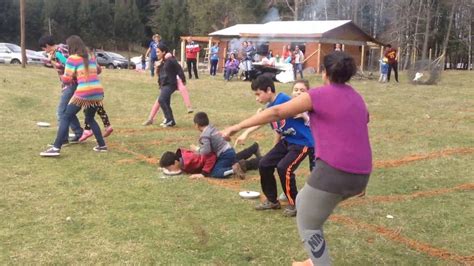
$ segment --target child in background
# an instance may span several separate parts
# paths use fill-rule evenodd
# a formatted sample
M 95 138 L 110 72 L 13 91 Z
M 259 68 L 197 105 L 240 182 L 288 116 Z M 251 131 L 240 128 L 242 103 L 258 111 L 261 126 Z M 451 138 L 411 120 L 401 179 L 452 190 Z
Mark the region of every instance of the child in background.
M 141 61 L 142 70 L 144 71 L 146 68 L 146 58 L 145 54 L 142 54 Z
M 186 106 L 188 114 L 189 113 L 193 113 L 193 110 L 189 95 L 187 88 L 182 80 L 182 79 L 178 76 L 182 74 L 184 78 L 184 73 L 182 69 L 181 69 L 179 75 L 177 75 L 177 88 L 181 95 Z M 144 122 L 141 124 L 144 126 L 152 125 L 160 108 L 160 105 L 157 98 L 149 114 L 148 119 Z M 159 66 L 161 62 L 162 61 L 159 61 L 155 62 L 155 71 L 157 76 L 159 76 Z M 165 59 L 172 57 L 171 53 L 167 53 L 165 56 Z M 165 121 L 159 125 L 163 126 L 165 122 Z
M 382 83 L 388 82 L 387 81 L 387 76 L 389 67 L 388 63 L 388 59 L 385 57 L 381 60 L 379 60 L 380 64 L 380 76 L 378 81 Z
M 196 128 L 201 132 L 199 139 L 199 143 L 198 152 L 202 155 L 206 155 L 210 153 L 215 153 L 217 157 L 216 163 L 210 175 L 211 177 L 224 178 L 235 173 L 240 178 L 244 180 L 245 176 L 240 166 L 237 162 L 236 154 L 234 148 L 220 135 L 218 131 L 209 121 L 207 114 L 203 112 L 197 112 L 195 115 L 193 120 Z

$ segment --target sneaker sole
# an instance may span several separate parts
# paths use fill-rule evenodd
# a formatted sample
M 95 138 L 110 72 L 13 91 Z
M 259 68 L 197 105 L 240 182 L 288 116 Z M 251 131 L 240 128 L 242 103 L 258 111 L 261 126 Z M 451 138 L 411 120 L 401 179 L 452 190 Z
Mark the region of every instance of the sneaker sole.
M 60 153 L 40 153 L 40 156 L 45 157 L 55 157 L 60 156 Z
M 94 150 L 93 148 L 93 151 L 98 152 L 108 152 L 108 150 Z

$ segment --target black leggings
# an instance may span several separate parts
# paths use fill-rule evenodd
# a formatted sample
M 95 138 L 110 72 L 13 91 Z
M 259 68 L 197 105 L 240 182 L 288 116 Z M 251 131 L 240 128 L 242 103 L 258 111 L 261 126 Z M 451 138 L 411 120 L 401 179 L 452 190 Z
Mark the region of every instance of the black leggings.
M 107 114 L 103 106 L 98 106 L 97 109 L 97 113 L 100 117 L 102 121 L 105 128 L 109 127 L 110 126 L 110 122 Z M 91 130 L 91 128 L 89 124 L 88 125 L 87 120 L 85 120 L 84 125 L 85 123 L 84 130 Z M 84 113 L 86 110 L 87 109 L 84 109 Z

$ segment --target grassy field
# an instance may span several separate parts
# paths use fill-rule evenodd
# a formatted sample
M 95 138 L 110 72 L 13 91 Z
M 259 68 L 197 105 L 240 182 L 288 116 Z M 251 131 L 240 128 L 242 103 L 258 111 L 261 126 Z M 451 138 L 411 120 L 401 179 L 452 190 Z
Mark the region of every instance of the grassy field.
M 298 237 L 294 218 L 283 217 L 281 211 L 259 212 L 253 210 L 254 201 L 240 199 L 237 192 L 245 189 L 260 190 L 258 174 L 250 171 L 247 180 L 189 180 L 185 175 L 165 179 L 157 169 L 156 162 L 162 152 L 195 143 L 198 135 L 178 93 L 174 93 L 172 102 L 178 126 L 170 129 L 141 126 L 158 94 L 155 80 L 143 73 L 124 70 L 104 71 L 101 78 L 106 90 L 105 106 L 115 130 L 107 140 L 110 153 L 98 154 L 92 151 L 95 141 L 64 147 L 60 158 L 40 158 L 39 153 L 55 138 L 56 124 L 55 112 L 60 93 L 57 75 L 52 69 L 33 67 L 0 66 L 0 103 L 1 135 L 4 142 L 0 158 L 0 264 L 135 264 L 288 265 L 294 260 L 307 258 Z M 353 81 L 354 85 L 366 99 L 371 115 L 370 130 L 375 166 L 365 197 L 349 200 L 339 207 L 324 228 L 335 265 L 450 265 L 474 263 L 474 74 L 470 72 L 445 72 L 441 83 L 437 86 L 410 86 L 402 73 L 401 84 L 380 84 L 373 81 Z M 248 83 L 236 81 L 225 83 L 221 76 L 213 79 L 203 74 L 201 79 L 188 81 L 190 95 L 196 110 L 207 112 L 215 126 L 222 128 L 253 114 L 258 107 Z M 265 153 L 271 146 L 271 129 L 263 128 L 247 142 L 258 141 Z M 308 173 L 306 162 L 297 172 L 299 187 L 303 185 Z M 52 122 L 50 129 L 35 126 L 38 121 Z M 290 85 L 278 84 L 278 91 L 290 92 Z M 319 77 L 313 76 L 309 79 L 314 86 L 322 83 Z

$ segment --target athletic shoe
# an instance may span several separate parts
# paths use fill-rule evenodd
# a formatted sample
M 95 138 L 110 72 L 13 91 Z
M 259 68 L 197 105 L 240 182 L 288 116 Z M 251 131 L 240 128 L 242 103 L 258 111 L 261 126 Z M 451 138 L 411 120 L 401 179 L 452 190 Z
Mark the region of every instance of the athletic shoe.
M 77 136 L 73 137 L 69 137 L 68 140 L 69 144 L 76 144 L 80 142 L 80 140 L 81 136 Z
M 195 111 L 191 108 L 193 107 L 188 107 L 187 110 L 188 115 L 189 114 L 194 112 Z
M 93 149 L 94 151 L 99 152 L 106 152 L 108 151 L 107 146 L 95 146 Z
M 271 202 L 267 200 L 265 200 L 265 201 L 261 203 L 256 206 L 255 207 L 256 210 L 263 210 L 280 209 L 281 207 L 280 202 L 277 201 L 276 203 Z
M 176 124 L 174 120 L 170 120 L 172 121 L 166 121 L 164 124 L 163 122 L 161 126 L 166 128 L 167 127 L 174 127 Z
M 70 144 L 69 140 L 64 140 L 62 144 L 61 143 L 61 147 L 65 147 L 69 145 L 70 145 Z M 54 142 L 50 144 L 47 144 L 47 147 L 52 148 L 50 147 L 54 147 Z
M 153 121 L 151 120 L 147 120 L 141 124 L 144 126 L 152 125 L 153 123 Z
M 60 155 L 60 149 L 53 147 L 51 147 L 46 150 L 40 153 L 40 156 L 47 157 L 56 157 Z
M 287 217 L 295 217 L 297 215 L 297 211 L 295 206 L 293 205 L 290 205 L 286 206 L 283 212 L 283 215 Z
M 281 201 L 287 202 L 288 200 L 288 198 L 287 198 L 285 193 L 283 192 L 279 195 L 278 200 Z
M 164 126 L 167 121 L 165 117 L 162 122 L 161 124 L 160 122 L 160 126 Z
M 234 175 L 235 175 L 239 178 L 243 180 L 245 179 L 245 174 L 239 163 L 239 162 L 232 164 L 232 168 Z
M 108 135 L 109 137 L 111 133 L 112 135 L 113 130 L 112 126 L 109 126 L 105 128 L 105 133 L 103 135 L 104 138 L 108 137 Z
M 79 142 L 83 142 L 89 138 L 89 137 L 93 136 L 93 134 L 92 130 L 84 130 L 82 135 L 79 139 Z

